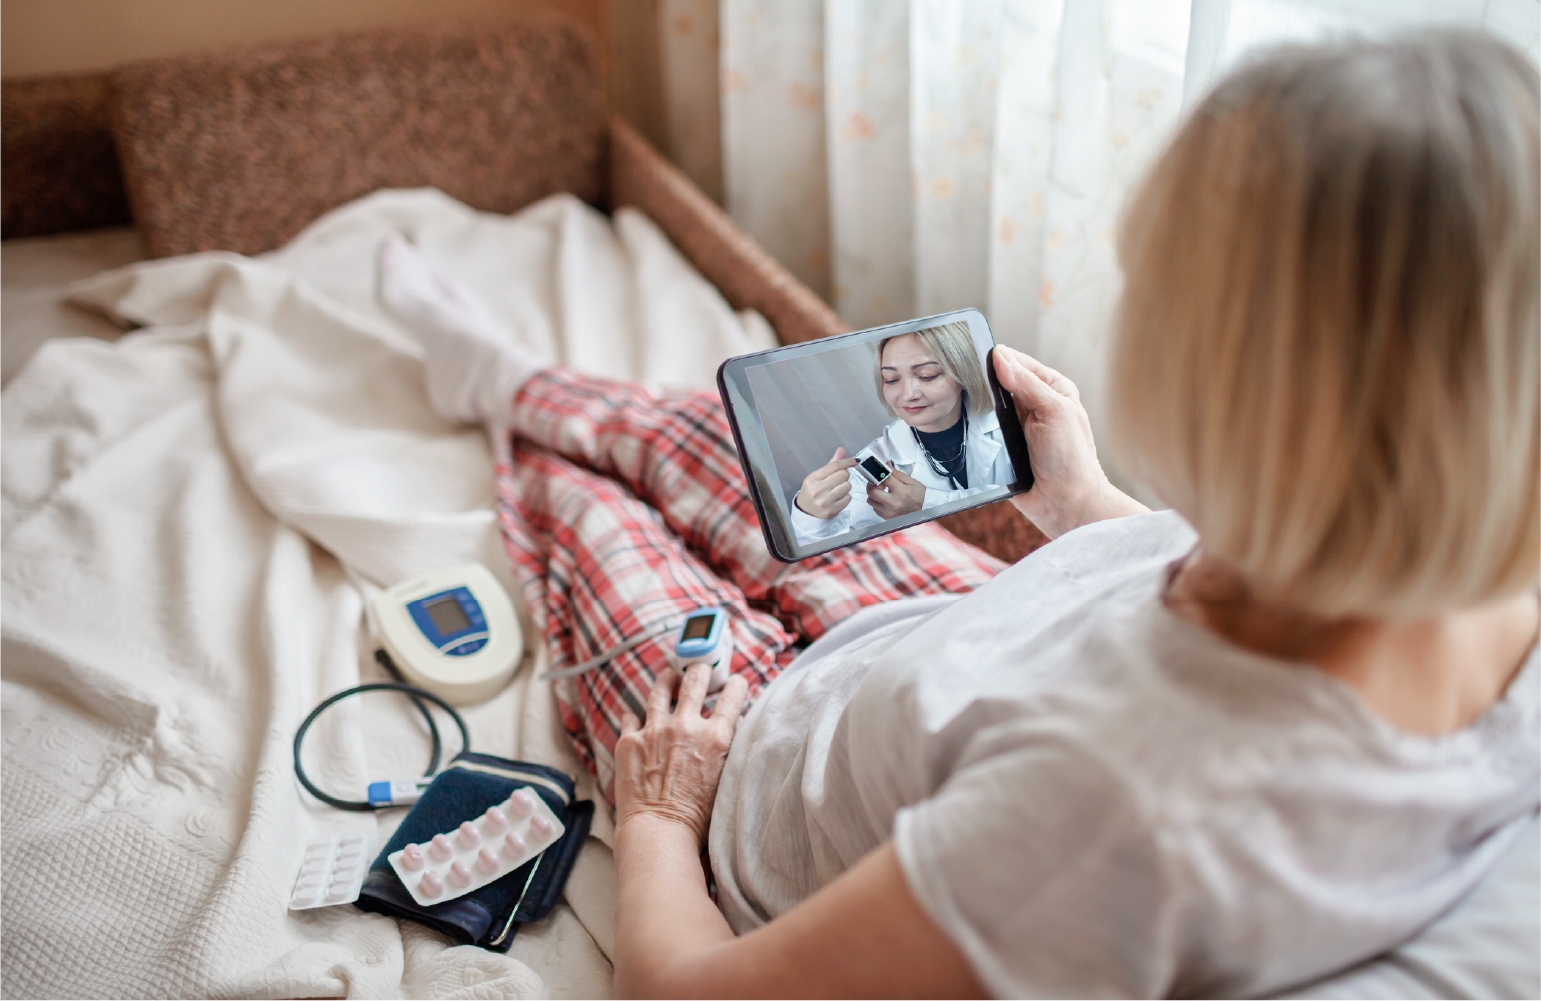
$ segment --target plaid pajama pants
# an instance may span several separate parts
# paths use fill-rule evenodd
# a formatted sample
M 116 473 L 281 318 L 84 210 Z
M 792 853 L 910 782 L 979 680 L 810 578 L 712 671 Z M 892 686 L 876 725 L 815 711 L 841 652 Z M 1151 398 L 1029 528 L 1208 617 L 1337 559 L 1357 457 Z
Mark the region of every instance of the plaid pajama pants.
M 677 622 L 696 607 L 722 606 L 728 613 L 735 646 L 730 670 L 749 681 L 751 699 L 807 644 L 862 607 L 897 598 L 972 590 L 997 574 L 1004 564 L 929 523 L 792 564 L 779 563 L 768 552 L 717 394 L 697 391 L 654 395 L 635 385 L 550 368 L 530 379 L 514 399 L 510 464 L 498 464 L 498 520 L 523 596 L 546 640 L 551 670 L 576 665 L 654 627 Z M 555 683 L 561 718 L 576 748 L 613 804 L 613 753 L 624 711 L 643 718 L 647 692 L 657 674 L 670 670 L 666 633 L 591 671 Z

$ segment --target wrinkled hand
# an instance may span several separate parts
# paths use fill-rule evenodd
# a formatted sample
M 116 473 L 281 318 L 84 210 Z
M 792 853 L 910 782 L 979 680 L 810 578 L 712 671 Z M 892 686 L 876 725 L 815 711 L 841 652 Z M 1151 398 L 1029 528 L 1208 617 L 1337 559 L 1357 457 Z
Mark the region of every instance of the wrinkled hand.
M 681 824 L 694 834 L 698 844 L 704 844 L 719 780 L 748 690 L 745 679 L 731 675 L 708 719 L 700 715 L 710 679 L 710 666 L 692 665 L 679 685 L 677 704 L 671 711 L 670 701 L 678 674 L 673 669 L 660 675 L 649 694 L 645 726 L 629 713 L 623 715 L 622 734 L 615 748 L 616 827 L 643 813 Z
M 847 471 L 856 465 L 856 460 L 846 458 L 843 446 L 836 449 L 830 461 L 809 474 L 804 480 L 795 502 L 797 507 L 813 517 L 826 520 L 835 516 L 849 504 L 851 489 Z
M 923 507 L 926 489 L 924 485 L 899 469 L 891 467 L 893 472 L 879 485 L 868 484 L 867 489 L 868 500 L 874 511 L 885 520 L 918 511 Z
M 1088 415 L 1072 380 L 1024 353 L 998 345 L 994 350 L 995 369 L 1002 386 L 1011 393 L 1024 431 L 1035 481 L 1029 492 L 1013 497 L 1013 504 L 1051 539 L 1093 521 L 1143 512 L 1146 508 L 1111 485 L 1099 462 Z

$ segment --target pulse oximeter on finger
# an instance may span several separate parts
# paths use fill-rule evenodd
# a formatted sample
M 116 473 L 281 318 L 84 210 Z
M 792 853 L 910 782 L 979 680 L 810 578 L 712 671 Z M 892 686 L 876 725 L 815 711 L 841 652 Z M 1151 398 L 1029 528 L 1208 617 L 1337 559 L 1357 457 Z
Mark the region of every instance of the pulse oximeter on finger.
M 709 691 L 717 691 L 726 684 L 733 651 L 733 644 L 726 611 L 720 608 L 705 608 L 691 613 L 681 625 L 673 647 L 671 659 L 677 670 L 683 674 L 689 666 L 699 663 L 710 664 L 712 669 Z
M 854 456 L 857 462 L 855 469 L 863 478 L 873 485 L 881 485 L 892 473 L 891 468 L 885 465 L 873 452 L 870 448 L 864 448 Z

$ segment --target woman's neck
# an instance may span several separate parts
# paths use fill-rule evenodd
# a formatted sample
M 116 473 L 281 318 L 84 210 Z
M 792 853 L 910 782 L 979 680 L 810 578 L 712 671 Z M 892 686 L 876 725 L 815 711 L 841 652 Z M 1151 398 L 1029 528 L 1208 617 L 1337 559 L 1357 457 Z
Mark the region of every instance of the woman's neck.
M 915 431 L 938 440 L 948 440 L 958 438 L 964 433 L 965 427 L 964 415 L 960 412 L 955 420 L 949 425 L 943 428 L 925 427 L 916 427 Z
M 1404 732 L 1428 735 L 1448 734 L 1469 725 L 1500 697 L 1535 643 L 1540 616 L 1535 595 L 1522 595 L 1432 617 L 1409 620 L 1358 618 L 1328 619 L 1257 598 L 1238 573 L 1217 559 L 1199 556 L 1183 565 L 1172 579 L 1164 600 L 1173 613 L 1249 651 L 1275 658 L 1305 662 L 1353 688 L 1370 711 Z

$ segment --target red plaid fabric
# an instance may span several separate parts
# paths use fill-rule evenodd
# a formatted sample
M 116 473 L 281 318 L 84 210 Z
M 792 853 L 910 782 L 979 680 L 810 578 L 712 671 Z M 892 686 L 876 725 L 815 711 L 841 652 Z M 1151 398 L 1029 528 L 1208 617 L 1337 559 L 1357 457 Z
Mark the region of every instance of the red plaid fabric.
M 720 402 L 713 392 L 680 392 L 656 396 L 637 386 L 552 368 L 530 379 L 513 403 L 512 464 L 498 469 L 498 517 L 524 598 L 545 635 L 551 670 L 576 665 L 658 625 L 679 622 L 692 609 L 716 604 L 728 610 L 734 642 L 733 671 L 749 680 L 752 697 L 807 644 L 863 606 L 905 597 L 969 591 L 993 577 L 1004 564 L 934 525 L 922 525 L 789 565 L 773 559 L 766 547 Z M 666 633 L 579 677 L 555 685 L 562 719 L 580 756 L 594 770 L 607 797 L 613 797 L 612 753 L 624 711 L 642 718 L 646 695 L 656 675 L 667 670 Z

